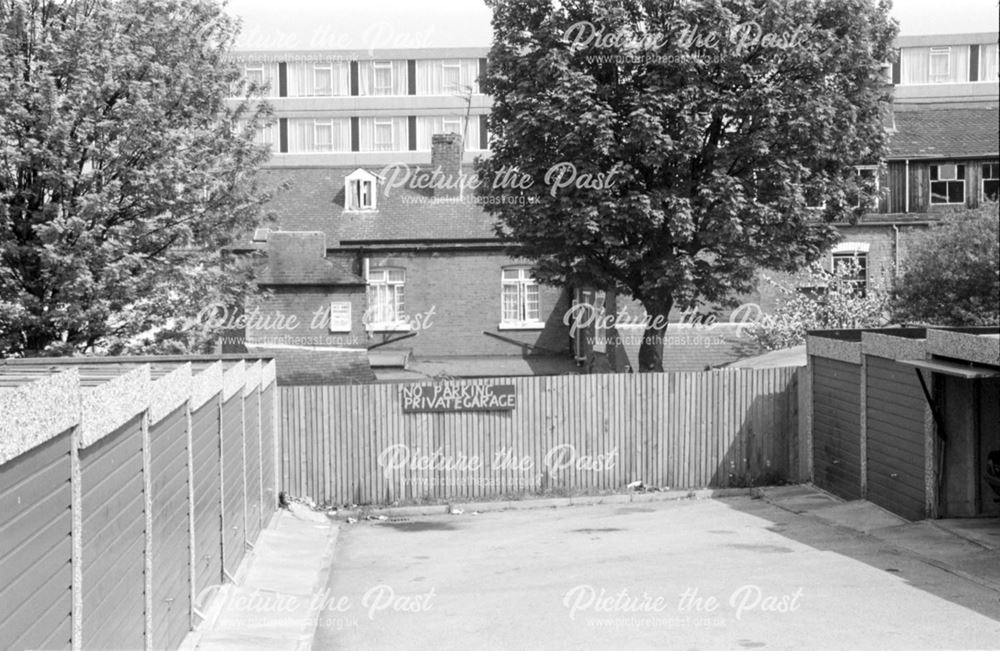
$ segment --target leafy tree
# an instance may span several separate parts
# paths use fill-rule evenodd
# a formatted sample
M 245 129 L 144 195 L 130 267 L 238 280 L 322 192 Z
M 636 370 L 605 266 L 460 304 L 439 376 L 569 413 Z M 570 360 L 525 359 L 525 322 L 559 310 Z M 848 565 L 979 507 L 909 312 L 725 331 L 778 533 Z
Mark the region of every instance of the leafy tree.
M 773 312 L 754 316 L 743 332 L 765 350 L 775 350 L 805 344 L 807 331 L 814 330 L 883 327 L 889 322 L 889 293 L 882 282 L 876 281 L 870 282 L 863 292 L 857 284 L 859 267 L 855 264 L 836 267 L 833 271 L 827 271 L 817 264 L 811 265 L 808 272 L 800 276 L 794 286 L 777 282 L 769 278 L 764 278 L 777 288 L 780 296 L 777 307 Z
M 209 303 L 241 304 L 251 286 L 248 261 L 232 259 L 221 252 L 234 236 L 258 224 L 266 198 L 254 173 L 269 154 L 253 142 L 256 130 L 268 117 L 270 108 L 259 102 L 260 88 L 240 82 L 240 70 L 226 57 L 239 27 L 216 0 L 93 0 L 69 2 L 46 0 L 0 0 L 0 356 L 84 352 L 114 352 L 139 348 L 186 350 L 204 345 L 208 332 L 182 325 Z
M 888 3 L 865 0 L 718 0 L 699 2 L 652 0 L 487 0 L 493 11 L 494 40 L 483 88 L 494 100 L 490 121 L 493 156 L 480 164 L 480 191 L 492 199 L 484 203 L 497 219 L 499 236 L 531 262 L 537 279 L 556 286 L 590 286 L 629 295 L 643 305 L 649 321 L 640 351 L 640 370 L 662 370 L 662 347 L 667 315 L 673 307 L 689 308 L 701 302 L 728 302 L 730 296 L 753 289 L 757 267 L 794 271 L 814 260 L 837 238 L 829 221 L 854 218 L 868 182 L 858 178 L 853 165 L 881 160 L 886 143 L 884 122 L 889 102 L 882 64 L 890 60 L 895 27 L 888 17 Z
M 997 203 L 989 203 L 977 209 L 951 215 L 939 224 L 917 235 L 908 248 L 903 265 L 903 271 L 894 291 L 893 301 L 894 319 L 931 325 L 972 326 L 1000 324 L 1000 219 Z

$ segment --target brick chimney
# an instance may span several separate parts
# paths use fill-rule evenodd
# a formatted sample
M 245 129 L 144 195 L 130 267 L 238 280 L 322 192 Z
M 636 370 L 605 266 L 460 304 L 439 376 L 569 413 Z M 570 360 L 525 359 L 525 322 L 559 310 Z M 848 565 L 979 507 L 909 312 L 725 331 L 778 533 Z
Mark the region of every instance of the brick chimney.
M 460 183 L 463 152 L 463 137 L 455 132 L 446 134 L 432 134 L 432 143 L 431 168 L 432 173 L 440 170 L 440 174 L 443 175 L 443 183 L 450 187 L 443 188 L 438 185 L 434 185 L 434 196 L 444 198 L 459 198 L 462 192 Z

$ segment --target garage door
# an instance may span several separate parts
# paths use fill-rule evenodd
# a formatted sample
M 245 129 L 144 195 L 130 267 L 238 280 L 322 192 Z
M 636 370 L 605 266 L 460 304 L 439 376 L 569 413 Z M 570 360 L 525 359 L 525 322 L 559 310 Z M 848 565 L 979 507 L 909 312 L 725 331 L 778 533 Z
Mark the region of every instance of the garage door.
M 814 482 L 818 486 L 845 499 L 859 499 L 861 495 L 861 449 L 860 445 L 861 379 L 861 365 L 814 356 L 811 360 L 813 368 L 813 456 Z
M 924 424 L 925 402 L 920 385 L 913 368 L 886 358 L 867 356 L 867 470 L 868 499 L 894 513 L 913 520 L 925 517 L 925 477 Z

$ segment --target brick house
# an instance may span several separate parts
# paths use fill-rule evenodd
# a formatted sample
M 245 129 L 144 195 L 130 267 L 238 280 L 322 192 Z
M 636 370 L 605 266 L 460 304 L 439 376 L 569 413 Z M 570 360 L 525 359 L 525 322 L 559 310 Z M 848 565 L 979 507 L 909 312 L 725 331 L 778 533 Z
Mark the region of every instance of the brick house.
M 615 298 L 584 289 L 562 290 L 535 284 L 525 261 L 510 258 L 494 235 L 491 219 L 465 190 L 435 186 L 431 172 L 438 167 L 449 178 L 472 177 L 472 158 L 489 153 L 485 122 L 491 99 L 480 93 L 476 79 L 485 65 L 486 48 L 467 50 L 406 50 L 369 53 L 270 54 L 266 62 L 255 63 L 253 53 L 247 56 L 247 74 L 271 81 L 277 124 L 260 135 L 274 151 L 267 175 L 290 186 L 272 200 L 278 223 L 256 234 L 248 248 L 267 252 L 259 283 L 269 292 L 260 312 L 297 316 L 295 329 L 275 319 L 250 323 L 245 335 L 250 346 L 276 345 L 339 357 L 365 350 L 380 379 L 402 379 L 443 374 L 465 376 L 579 372 L 635 368 L 642 328 L 621 328 L 611 335 L 593 326 L 572 334 L 565 317 L 576 302 L 616 304 Z M 843 240 L 825 255 L 827 269 L 841 260 L 855 260 L 860 268 L 859 285 L 894 282 L 912 235 L 957 209 L 977 206 L 998 192 L 998 102 L 996 34 L 899 38 L 899 59 L 892 67 L 895 107 L 888 158 L 879 165 L 856 168 L 876 189 L 870 211 L 854 223 L 837 224 Z M 757 353 L 727 310 L 717 309 L 711 317 L 721 323 L 705 329 L 706 308 L 699 314 L 673 313 L 663 361 L 668 370 L 702 370 Z M 767 312 L 775 306 L 778 295 L 771 283 L 760 281 L 756 292 L 739 300 Z M 466 96 L 458 99 L 450 86 L 466 88 Z M 797 278 L 768 274 L 790 285 Z M 627 309 L 639 318 L 635 304 Z
M 278 194 L 270 207 L 279 215 L 274 229 L 255 234 L 255 248 L 266 251 L 266 263 L 259 275 L 259 284 L 269 292 L 258 311 L 264 317 L 249 321 L 245 340 L 255 351 L 266 344 L 326 348 L 371 349 L 374 365 L 401 370 L 394 377 L 418 377 L 429 374 L 474 375 L 574 372 L 568 328 L 561 321 L 571 302 L 567 291 L 539 285 L 530 278 L 527 262 L 510 258 L 494 236 L 490 217 L 474 202 L 470 191 L 457 188 L 426 188 L 433 169 L 452 179 L 473 171 L 462 165 L 462 137 L 457 134 L 437 134 L 429 165 L 397 169 L 395 178 L 380 175 L 386 170 L 373 167 L 282 168 L 269 171 L 275 182 L 288 184 L 289 189 Z M 420 375 L 402 374 L 402 368 L 429 364 Z M 278 316 L 296 316 L 293 325 Z M 380 376 L 393 377 L 387 369 Z

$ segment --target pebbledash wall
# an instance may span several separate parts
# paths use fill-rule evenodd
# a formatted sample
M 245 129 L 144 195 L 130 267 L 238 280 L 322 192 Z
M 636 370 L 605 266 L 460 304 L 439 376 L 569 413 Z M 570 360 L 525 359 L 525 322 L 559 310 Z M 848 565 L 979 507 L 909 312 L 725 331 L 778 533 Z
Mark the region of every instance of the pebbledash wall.
M 93 360 L 7 361 L 0 366 L 0 649 L 46 648 L 177 648 L 214 599 L 219 585 L 232 580 L 246 552 L 276 509 L 275 363 L 268 359 L 233 359 L 165 362 L 162 358 L 121 358 L 102 364 Z

